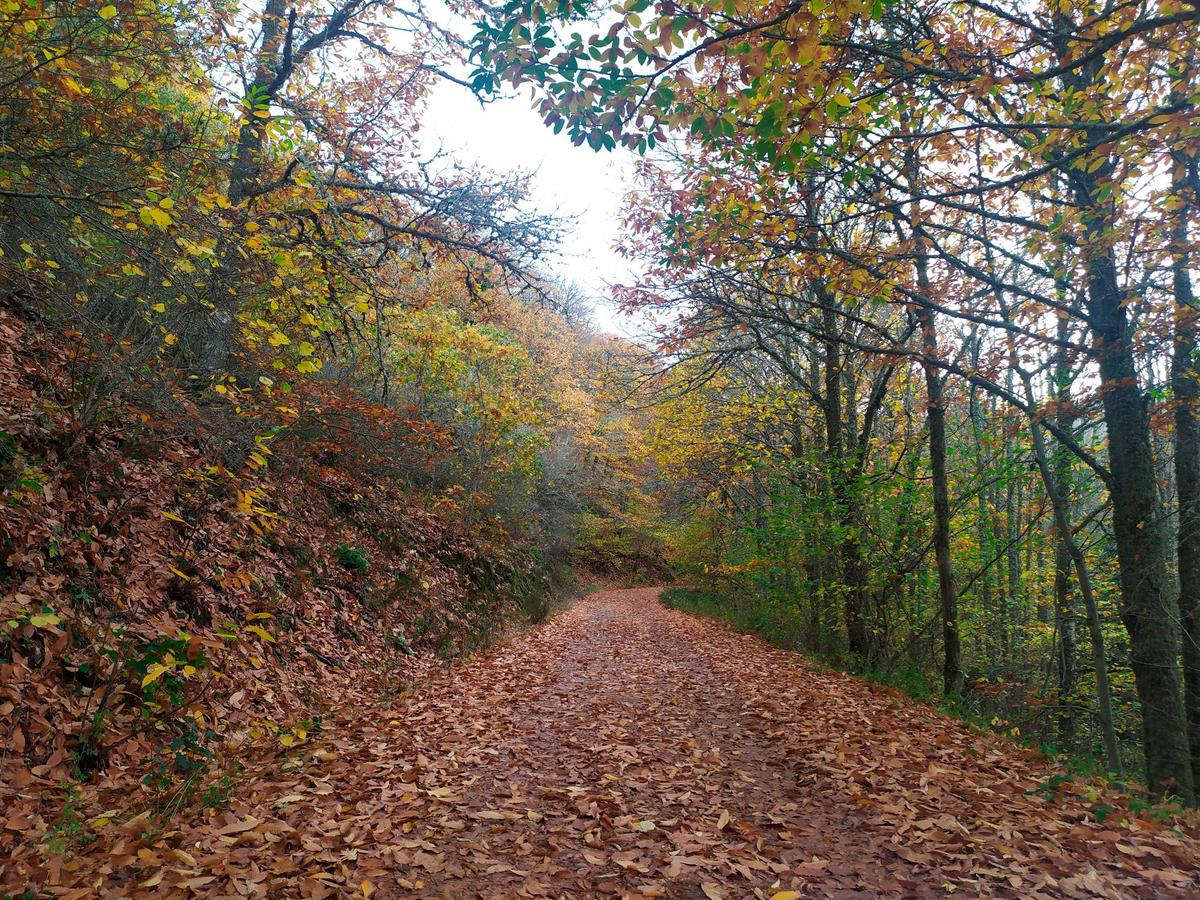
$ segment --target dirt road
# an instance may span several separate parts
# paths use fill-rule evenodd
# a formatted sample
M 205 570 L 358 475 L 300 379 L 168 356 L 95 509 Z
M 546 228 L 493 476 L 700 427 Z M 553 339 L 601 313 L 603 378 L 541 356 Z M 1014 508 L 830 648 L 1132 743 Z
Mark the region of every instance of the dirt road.
M 1026 897 L 1185 896 L 1197 891 L 1197 843 L 1152 821 L 1127 820 L 1118 809 L 1100 823 L 1086 785 L 1042 791 L 1043 765 L 1008 742 L 971 732 L 932 711 L 842 675 L 815 671 L 799 657 L 659 605 L 652 588 L 595 594 L 535 631 L 524 634 L 378 710 L 354 710 L 270 771 L 245 773 L 228 808 L 200 813 L 183 827 L 117 855 L 71 863 L 91 870 L 63 873 L 63 883 L 90 884 L 96 893 L 226 896 L 524 897 L 663 896 L 688 898 L 997 895 Z

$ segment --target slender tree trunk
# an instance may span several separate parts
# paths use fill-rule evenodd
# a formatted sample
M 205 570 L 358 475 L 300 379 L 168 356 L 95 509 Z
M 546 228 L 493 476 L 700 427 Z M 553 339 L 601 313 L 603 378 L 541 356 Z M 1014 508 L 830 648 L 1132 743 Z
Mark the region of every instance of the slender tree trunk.
M 1061 449 L 1056 459 L 1056 471 L 1052 471 L 1047 456 L 1041 423 L 1031 418 L 1030 431 L 1036 463 L 1052 509 L 1060 556 L 1056 579 L 1063 570 L 1062 555 L 1074 564 L 1085 609 L 1091 645 L 1097 692 L 1097 715 L 1101 725 L 1107 765 L 1111 772 L 1122 773 L 1121 758 L 1114 725 L 1111 692 L 1107 670 L 1107 658 L 1098 609 L 1085 556 L 1074 539 L 1069 517 L 1068 482 L 1068 461 Z M 1035 401 L 1031 381 L 1027 373 L 1022 373 L 1026 398 L 1032 409 Z M 1066 386 L 1060 382 L 1056 396 L 1061 417 Z M 1057 374 L 1062 381 L 1063 367 L 1060 362 Z M 1070 664 L 1072 681 L 1074 676 L 1072 659 Z M 1074 641 L 1072 634 L 1072 653 Z
M 957 696 L 962 692 L 963 680 L 957 598 L 951 554 L 950 508 L 946 450 L 946 413 L 943 382 L 935 362 L 939 354 L 935 313 L 926 303 L 917 303 L 916 318 L 920 333 L 927 398 L 927 423 L 929 440 L 934 526 L 933 540 L 939 587 L 939 615 L 942 627 L 943 659 L 943 689 L 946 696 Z M 921 174 L 917 145 L 910 141 L 905 154 L 906 182 L 911 195 L 909 229 L 916 253 L 916 285 L 921 298 L 931 298 L 931 285 L 928 269 L 929 242 L 922 231 L 920 204 Z
M 986 419 L 977 386 L 971 385 L 969 397 L 969 412 L 974 440 L 974 462 L 975 474 L 979 487 L 976 496 L 976 538 L 978 550 L 978 565 L 983 570 L 977 581 L 976 599 L 982 626 L 972 629 L 977 652 L 985 635 L 987 617 L 991 615 L 993 606 L 993 570 L 991 563 L 993 548 L 992 515 L 989 509 L 990 492 L 986 487 L 988 471 L 985 449 Z M 972 342 L 972 364 L 976 369 L 979 365 L 982 341 L 976 336 Z
M 1013 514 L 1009 524 L 1008 575 L 1012 600 L 1009 608 L 1010 616 L 1007 623 L 1008 637 L 1008 649 L 1010 656 L 1019 654 L 1020 644 L 1021 625 L 1025 607 L 1022 585 L 1021 535 L 1023 530 L 1024 493 L 1018 453 L 1014 452 L 1014 463 L 1011 500 Z M 1018 442 L 1014 439 L 1014 445 Z
M 1071 571 L 1074 557 L 1072 553 L 1072 535 L 1061 528 L 1060 517 L 1069 527 L 1071 518 L 1071 457 L 1060 444 L 1053 453 L 1053 486 L 1062 507 L 1062 516 L 1054 515 L 1055 551 L 1054 605 L 1056 629 L 1059 636 L 1058 668 L 1060 709 L 1058 727 L 1060 744 L 1070 753 L 1074 750 L 1077 726 L 1073 697 L 1078 679 L 1076 662 L 1077 644 L 1076 611 L 1071 588 Z M 1052 395 L 1055 402 L 1055 418 L 1060 428 L 1068 430 L 1072 418 L 1067 409 L 1069 398 L 1071 373 L 1064 350 L 1059 348 L 1053 376 Z M 1106 661 L 1102 638 L 1099 659 Z M 1108 730 L 1112 726 L 1111 708 L 1107 714 Z M 1031 385 L 1026 383 L 1026 398 L 1032 394 Z M 1066 328 L 1060 325 L 1060 337 L 1066 337 Z M 1053 507 L 1056 500 L 1046 488 Z M 1031 422 L 1031 433 L 1035 426 Z
M 975 473 L 980 487 L 976 496 L 976 538 L 978 546 L 979 566 L 986 568 L 978 580 L 977 596 L 980 609 L 986 614 L 990 612 L 993 605 L 993 575 L 990 563 L 993 550 L 993 541 L 991 529 L 992 516 L 988 507 L 989 497 L 988 491 L 983 487 L 987 478 L 987 467 L 984 455 L 983 428 L 984 419 L 977 395 L 973 391 L 970 403 L 970 414 L 973 422 L 975 435 Z
M 1011 610 L 1018 602 L 1017 584 L 1019 580 L 1016 568 L 1018 564 L 1014 544 L 1015 538 L 1018 533 L 1016 521 L 1015 483 L 1012 475 L 1013 457 L 1012 447 L 1010 443 L 1005 450 L 1006 463 L 1005 494 L 1005 572 L 1004 576 L 1006 588 L 1003 594 L 1003 601 L 999 610 L 999 623 L 1000 651 L 1007 670 L 1011 654 L 1011 636 L 1010 632 Z
M 866 567 L 857 527 L 857 512 L 849 479 L 851 466 L 846 451 L 847 442 L 843 433 L 843 382 L 841 346 L 837 336 L 838 320 L 832 297 L 823 286 L 817 286 L 816 291 L 822 303 L 822 328 L 825 334 L 823 375 L 824 387 L 824 411 L 826 427 L 826 459 L 835 510 L 841 534 L 838 550 L 844 613 L 850 652 L 861 658 L 869 668 L 875 662 L 869 615 L 866 605 Z
M 1090 573 L 1082 552 L 1074 540 L 1067 515 L 1066 503 L 1048 463 L 1040 424 L 1031 422 L 1031 432 L 1038 467 L 1052 505 L 1059 541 L 1075 564 L 1081 592 L 1084 600 L 1092 642 L 1094 667 L 1097 686 L 1097 707 L 1105 744 L 1107 764 L 1112 772 L 1121 773 L 1121 761 L 1113 723 L 1111 693 L 1107 673 L 1107 663 L 1097 606 L 1091 584 Z
M 942 381 L 934 364 L 926 362 L 925 375 L 928 400 L 927 422 L 928 426 L 934 513 L 934 547 L 939 579 L 939 608 L 943 637 L 943 687 L 945 695 L 952 696 L 961 693 L 963 680 L 956 590 L 953 573 L 950 540 L 950 514 L 949 491 L 946 456 L 945 407 Z M 921 323 L 923 353 L 931 358 L 937 356 L 936 325 L 932 312 L 923 306 L 918 314 Z
M 1077 679 L 1075 660 L 1077 650 L 1075 610 L 1071 592 L 1071 577 L 1072 559 L 1066 541 L 1059 535 L 1056 543 L 1054 589 L 1056 631 L 1059 639 L 1056 657 L 1059 707 L 1057 727 L 1059 746 L 1068 753 L 1074 752 L 1076 737 L 1076 719 L 1074 701 Z
M 999 668 L 998 662 L 1005 657 L 1006 634 L 1004 626 L 1008 601 L 1007 587 L 1008 583 L 1004 573 L 997 571 L 996 576 L 997 593 L 995 611 L 988 629 L 991 652 L 989 656 L 990 670 L 993 675 L 997 673 Z M 998 481 L 991 488 L 991 505 L 993 510 L 1000 510 L 1004 505 L 1004 493 Z M 996 531 L 999 532 L 1000 523 L 996 522 Z

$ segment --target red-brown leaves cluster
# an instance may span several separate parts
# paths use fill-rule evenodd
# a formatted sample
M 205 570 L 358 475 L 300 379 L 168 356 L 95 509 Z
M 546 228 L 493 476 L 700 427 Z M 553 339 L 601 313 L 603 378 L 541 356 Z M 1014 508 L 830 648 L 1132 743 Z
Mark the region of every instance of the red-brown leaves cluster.
M 0 885 L 16 890 L 67 878 L 84 846 L 105 847 L 112 865 L 139 836 L 255 758 L 277 766 L 282 740 L 307 741 L 296 729 L 344 704 L 355 706 L 429 667 L 430 650 L 461 646 L 503 613 L 510 557 L 478 531 L 471 535 L 448 515 L 424 508 L 400 480 L 381 476 L 378 457 L 383 437 L 363 448 L 373 423 L 349 397 L 334 411 L 343 424 L 351 413 L 364 438 L 329 428 L 320 404 L 334 388 L 287 396 L 305 433 L 276 440 L 266 466 L 228 461 L 255 448 L 253 433 L 275 410 L 246 403 L 241 420 L 218 408 L 197 408 L 185 391 L 145 409 L 123 401 L 85 425 L 72 418 L 82 386 L 72 364 L 82 351 L 6 310 L 0 310 L 0 591 Z M 132 652 L 182 632 L 192 636 L 180 668 L 204 652 L 212 664 L 193 674 L 181 699 L 148 701 L 128 660 L 105 657 L 106 646 Z M 163 759 L 169 767 L 183 717 L 197 713 L 213 758 L 196 778 L 177 777 L 164 795 L 141 781 Z M 345 565 L 339 546 L 365 558 L 365 569 Z M 131 824 L 126 819 L 145 810 L 154 814 Z
M 810 670 L 797 656 L 657 605 L 653 589 L 594 595 L 540 629 L 429 681 L 420 691 L 380 705 L 342 709 L 324 735 L 279 760 L 258 760 L 239 776 L 238 789 L 227 810 L 194 812 L 162 831 L 145 834 L 146 820 L 110 824 L 91 845 L 49 869 L 47 887 L 71 896 L 469 896 L 786 897 L 968 896 L 1065 897 L 1185 896 L 1196 891 L 1200 843 L 1165 824 L 1137 818 L 1115 797 L 1107 821 L 1098 822 L 1086 785 L 1069 784 L 1052 797 L 1039 789 L 1052 772 L 1032 755 L 996 737 L 979 737 L 953 721 L 845 676 Z

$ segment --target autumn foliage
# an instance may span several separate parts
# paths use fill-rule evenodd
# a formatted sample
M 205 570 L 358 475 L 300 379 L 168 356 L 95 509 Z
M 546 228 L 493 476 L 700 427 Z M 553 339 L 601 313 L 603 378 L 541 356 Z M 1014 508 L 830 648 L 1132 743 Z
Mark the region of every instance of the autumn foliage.
M 486 9 L 472 42 L 477 89 L 527 84 L 546 125 L 596 149 L 632 149 L 646 156 L 628 209 L 626 250 L 643 268 L 621 299 L 656 328 L 666 364 L 655 394 L 671 398 L 658 445 L 677 492 L 689 558 L 719 577 L 732 615 L 757 602 L 765 615 L 804 621 L 795 641 L 866 673 L 908 682 L 1119 773 L 1131 758 L 1153 791 L 1191 801 L 1200 771 L 1200 443 L 1196 413 L 1197 7 L 1189 2 L 942 3 L 906 0 L 784 2 L 637 0 L 595 6 L 551 0 L 515 0 Z M 1015 724 L 986 701 L 999 692 L 1024 721 Z
M 803 889 L 901 893 L 946 888 L 1049 896 L 1182 891 L 1196 886 L 1188 816 L 1200 774 L 1200 371 L 1194 255 L 1198 181 L 1195 2 L 932 3 L 921 0 L 510 2 L 429 9 L 383 0 L 10 2 L 0 10 L 0 883 L 11 892 L 365 894 L 466 890 L 477 875 L 507 892 L 798 896 Z M 641 154 L 621 244 L 637 275 L 616 297 L 650 337 L 644 345 L 594 332 L 578 290 L 549 273 L 564 223 L 527 202 L 528 178 L 427 152 L 418 136 L 432 87 L 446 81 L 485 99 L 507 87 L 529 88 L 547 126 L 581 145 Z M 808 672 L 789 656 L 634 596 L 605 595 L 459 671 L 439 666 L 481 650 L 518 620 L 541 623 L 582 572 L 614 579 L 690 580 L 667 600 L 915 694 L 1145 795 L 1112 800 L 1025 753 L 846 676 Z M 857 869 L 823 831 L 888 871 Z
M 647 528 L 638 470 L 615 399 L 637 347 L 592 333 L 569 287 L 553 283 L 535 263 L 553 243 L 557 223 L 525 207 L 520 174 L 493 175 L 421 158 L 415 142 L 423 96 L 455 45 L 431 20 L 374 3 L 248 8 L 132 2 L 7 4 L 0 13 L 0 727 L 0 880 L 8 890 L 55 883 L 59 866 L 116 822 L 161 823 L 186 810 L 221 807 L 252 760 L 280 759 L 321 732 L 330 713 L 398 689 L 439 660 L 471 652 L 517 619 L 543 619 L 555 593 L 569 591 L 575 559 L 616 564 L 594 539 L 597 519 L 618 530 Z M 410 47 L 386 49 L 395 14 L 422 28 Z M 639 547 L 650 569 L 659 566 L 652 541 Z

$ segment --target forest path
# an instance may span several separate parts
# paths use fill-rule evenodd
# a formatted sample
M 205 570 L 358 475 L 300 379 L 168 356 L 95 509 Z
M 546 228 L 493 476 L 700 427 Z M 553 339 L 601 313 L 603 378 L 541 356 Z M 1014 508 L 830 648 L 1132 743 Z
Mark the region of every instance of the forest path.
M 658 604 L 656 588 L 594 593 L 548 623 L 446 673 L 381 710 L 354 710 L 275 770 L 244 774 L 228 809 L 207 812 L 105 874 L 99 893 L 226 896 L 525 897 L 661 896 L 687 898 L 995 895 L 1028 897 L 1187 896 L 1197 890 L 1197 843 L 1151 822 L 1096 823 L 1084 786 L 1068 785 L 1052 800 L 1037 789 L 1046 769 L 1009 742 L 972 733 L 944 716 L 841 674 L 815 671 L 798 656 Z

